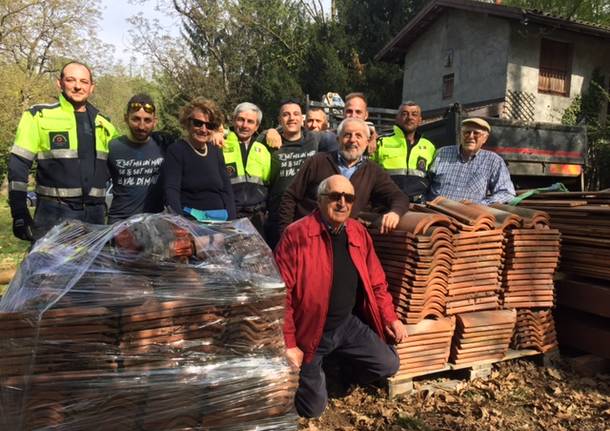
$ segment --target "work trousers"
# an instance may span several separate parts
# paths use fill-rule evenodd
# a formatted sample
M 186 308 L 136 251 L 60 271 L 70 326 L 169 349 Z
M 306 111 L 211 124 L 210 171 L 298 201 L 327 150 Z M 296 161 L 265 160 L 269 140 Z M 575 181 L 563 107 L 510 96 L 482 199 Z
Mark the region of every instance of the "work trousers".
M 358 380 L 353 383 L 366 384 L 395 374 L 399 368 L 399 359 L 394 347 L 387 344 L 367 325 L 354 315 L 350 315 L 335 329 L 324 332 L 319 345 L 311 362 L 302 364 L 299 379 L 299 385 L 295 397 L 295 405 L 298 415 L 309 418 L 319 417 L 326 407 L 328 400 L 326 385 L 326 377 L 322 367 L 323 360 L 328 355 L 334 352 L 346 359 L 352 361 L 358 370 Z
M 250 211 L 245 209 L 237 208 L 237 218 L 248 218 L 252 224 L 263 238 L 265 240 L 265 231 L 264 227 L 265 219 L 265 212 L 263 209 L 255 210 Z
M 58 200 L 39 197 L 37 203 L 34 219 L 33 234 L 36 241 L 46 234 L 50 229 L 64 221 L 69 219 L 73 219 L 92 224 L 104 224 L 105 220 L 105 206 L 103 203 L 90 205 L 74 205 Z

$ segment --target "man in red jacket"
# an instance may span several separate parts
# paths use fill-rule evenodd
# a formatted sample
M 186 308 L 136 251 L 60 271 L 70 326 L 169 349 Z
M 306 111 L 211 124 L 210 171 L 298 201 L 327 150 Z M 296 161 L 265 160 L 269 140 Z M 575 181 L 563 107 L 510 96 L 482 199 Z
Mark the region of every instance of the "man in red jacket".
M 327 405 L 327 394 L 322 360 L 333 351 L 355 362 L 361 371 L 359 383 L 368 383 L 394 374 L 399 369 L 399 360 L 395 349 L 387 344 L 386 339 L 399 344 L 407 337 L 406 328 L 396 317 L 383 270 L 374 250 L 371 238 L 361 223 L 349 218 L 354 198 L 354 188 L 348 179 L 341 175 L 333 175 L 322 181 L 318 189 L 318 210 L 290 225 L 285 231 L 275 251 L 276 260 L 287 289 L 284 331 L 287 360 L 300 371 L 300 379 L 295 398 L 296 411 L 303 417 L 319 417 Z

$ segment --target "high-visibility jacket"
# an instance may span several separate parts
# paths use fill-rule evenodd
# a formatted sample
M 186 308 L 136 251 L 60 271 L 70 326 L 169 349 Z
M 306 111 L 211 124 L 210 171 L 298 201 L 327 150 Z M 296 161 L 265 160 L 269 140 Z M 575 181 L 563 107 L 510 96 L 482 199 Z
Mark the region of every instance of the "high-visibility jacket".
M 235 132 L 230 131 L 225 141 L 223 152 L 227 172 L 232 183 L 237 211 L 244 211 L 264 208 L 267 197 L 267 187 L 269 183 L 271 174 L 271 153 L 269 149 L 264 143 L 252 140 L 246 151 Z
M 9 162 L 9 187 L 11 205 L 21 206 L 21 198 L 25 202 L 29 170 L 35 160 L 37 161 L 36 176 L 36 191 L 39 196 L 63 199 L 70 201 L 86 201 L 90 203 L 103 203 L 105 196 L 105 185 L 109 178 L 109 172 L 107 167 L 108 143 L 118 135 L 114 126 L 91 105 L 87 103 L 87 112 L 92 125 L 94 125 L 95 155 L 94 171 L 88 179 L 87 191 L 83 194 L 83 188 L 78 148 L 79 148 L 76 117 L 72 104 L 61 95 L 58 103 L 34 106 L 23 113 L 17 131 Z
M 381 165 L 384 169 L 397 183 L 407 195 L 413 196 L 422 194 L 425 190 L 427 186 L 427 172 L 434 158 L 436 151 L 434 144 L 427 139 L 420 136 L 416 136 L 416 142 L 411 146 L 408 145 L 406 137 L 402 129 L 395 125 L 392 134 L 379 138 L 376 151 L 372 157 L 374 161 Z

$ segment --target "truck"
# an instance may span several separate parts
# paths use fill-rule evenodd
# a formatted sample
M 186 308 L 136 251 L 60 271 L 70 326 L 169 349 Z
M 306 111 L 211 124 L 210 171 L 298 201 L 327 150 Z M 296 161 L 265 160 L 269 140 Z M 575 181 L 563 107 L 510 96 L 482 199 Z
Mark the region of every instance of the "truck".
M 587 160 L 587 131 L 584 125 L 570 126 L 550 123 L 530 122 L 492 117 L 482 117 L 492 126 L 492 133 L 484 148 L 498 153 L 506 162 L 516 189 L 526 189 L 546 187 L 558 182 L 563 183 L 570 190 L 577 191 L 585 189 L 585 168 Z M 444 116 L 440 118 L 429 120 L 424 119 L 423 123 L 418 130 L 439 148 L 459 142 L 461 121 L 471 115 L 457 103 L 448 108 Z M 369 107 L 369 121 L 373 122 L 380 135 L 391 130 L 397 110 L 384 108 Z M 331 127 L 335 127 L 342 120 L 342 106 L 329 106 L 321 102 L 312 101 L 307 98 L 307 108 L 315 106 L 324 108 L 328 114 Z
M 538 122 L 529 122 L 491 117 L 481 117 L 489 123 L 492 129 L 490 137 L 484 148 L 496 152 L 505 160 L 514 183 L 517 189 L 529 189 L 549 186 L 560 181 L 571 190 L 585 190 L 585 170 L 587 155 L 587 133 L 585 125 L 571 126 Z M 439 148 L 459 142 L 461 121 L 469 116 L 458 103 L 449 108 L 444 118 L 422 124 L 419 130 Z

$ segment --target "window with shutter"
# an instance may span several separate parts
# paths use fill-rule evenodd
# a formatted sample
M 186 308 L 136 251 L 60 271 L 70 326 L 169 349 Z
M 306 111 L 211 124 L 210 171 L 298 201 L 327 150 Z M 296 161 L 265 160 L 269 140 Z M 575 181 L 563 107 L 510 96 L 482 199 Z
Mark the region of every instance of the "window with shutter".
M 442 90 L 442 99 L 447 99 L 453 97 L 454 83 L 454 74 L 443 75 Z
M 559 94 L 557 95 L 569 96 L 571 75 L 572 51 L 572 45 L 567 43 L 546 39 L 542 39 L 540 53 L 539 78 L 538 91 L 542 93 Z

